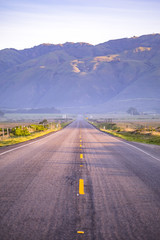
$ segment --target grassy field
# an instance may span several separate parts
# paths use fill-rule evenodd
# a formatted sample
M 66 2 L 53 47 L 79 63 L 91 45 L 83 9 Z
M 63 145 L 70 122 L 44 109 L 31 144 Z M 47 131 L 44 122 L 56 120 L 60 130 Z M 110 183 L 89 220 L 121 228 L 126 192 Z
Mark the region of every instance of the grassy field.
M 160 145 L 160 121 L 135 121 L 123 122 L 119 122 L 117 121 L 116 123 L 110 122 L 111 123 L 108 122 L 95 120 L 91 122 L 89 123 L 91 123 L 96 127 L 101 130 L 101 131 L 106 132 L 114 136 L 119 137 L 126 140 L 131 141 L 144 143 L 151 144 Z

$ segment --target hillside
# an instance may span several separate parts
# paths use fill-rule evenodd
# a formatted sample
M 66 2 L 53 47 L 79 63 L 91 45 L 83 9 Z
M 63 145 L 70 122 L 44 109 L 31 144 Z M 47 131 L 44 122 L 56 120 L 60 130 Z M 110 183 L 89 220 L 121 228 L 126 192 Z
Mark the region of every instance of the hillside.
M 28 49 L 21 50 L 11 49 L 5 49 L 0 51 L 0 108 L 50 108 L 54 107 L 65 112 L 110 112 L 125 111 L 132 106 L 143 112 L 160 112 L 160 34 L 154 34 L 131 38 L 112 40 L 95 46 L 85 43 L 68 43 L 55 45 L 51 44 L 44 44 Z

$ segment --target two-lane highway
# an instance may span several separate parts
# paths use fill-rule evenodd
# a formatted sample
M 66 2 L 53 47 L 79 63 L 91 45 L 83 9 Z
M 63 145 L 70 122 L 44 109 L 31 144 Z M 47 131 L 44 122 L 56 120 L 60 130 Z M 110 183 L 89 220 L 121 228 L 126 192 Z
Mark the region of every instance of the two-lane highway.
M 137 144 L 131 144 L 112 137 L 99 131 L 83 120 L 77 120 L 64 129 L 56 133 L 50 135 L 42 139 L 10 148 L 5 148 L 0 150 L 0 240 L 71 240 L 75 239 L 98 240 L 160 240 L 160 147 Z

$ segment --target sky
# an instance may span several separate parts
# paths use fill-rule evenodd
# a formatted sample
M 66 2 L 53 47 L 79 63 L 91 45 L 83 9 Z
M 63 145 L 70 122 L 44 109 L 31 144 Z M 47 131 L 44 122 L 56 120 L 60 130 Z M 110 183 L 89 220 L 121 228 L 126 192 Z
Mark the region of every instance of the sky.
M 23 49 L 32 47 L 44 43 L 58 44 L 68 42 L 86 42 L 94 45 L 105 42 L 109 40 L 143 35 L 147 34 L 160 33 L 160 0 L 0 0 L 0 49 L 9 48 Z

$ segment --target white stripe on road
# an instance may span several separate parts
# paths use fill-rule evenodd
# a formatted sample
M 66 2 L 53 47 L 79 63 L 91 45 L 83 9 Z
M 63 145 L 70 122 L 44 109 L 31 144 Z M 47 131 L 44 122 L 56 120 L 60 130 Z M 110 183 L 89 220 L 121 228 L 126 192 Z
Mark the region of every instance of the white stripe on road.
M 121 141 L 121 142 L 123 142 L 124 144 L 131 146 L 134 148 L 153 158 L 156 160 L 160 161 L 160 159 L 155 157 L 152 155 L 148 153 L 145 151 L 135 146 L 128 143 L 126 142 Z M 120 140 L 119 140 L 120 141 Z
M 0 156 L 5 154 L 16 150 L 22 148 L 26 146 L 31 145 L 35 143 L 39 142 L 47 138 L 51 137 L 51 135 L 44 137 L 43 138 L 30 143 L 25 144 L 21 146 L 8 150 L 4 152 L 0 153 Z M 54 134 L 59 132 L 58 130 L 57 132 L 53 132 Z M 12 146 L 11 144 L 10 146 Z
M 160 159 L 156 157 L 155 157 L 147 152 L 131 144 L 118 139 L 116 137 L 109 135 L 111 137 L 115 139 L 115 140 L 127 145 L 132 147 L 140 151 L 149 156 L 158 161 L 160 161 Z M 101 132 L 104 134 L 107 134 L 103 132 Z

